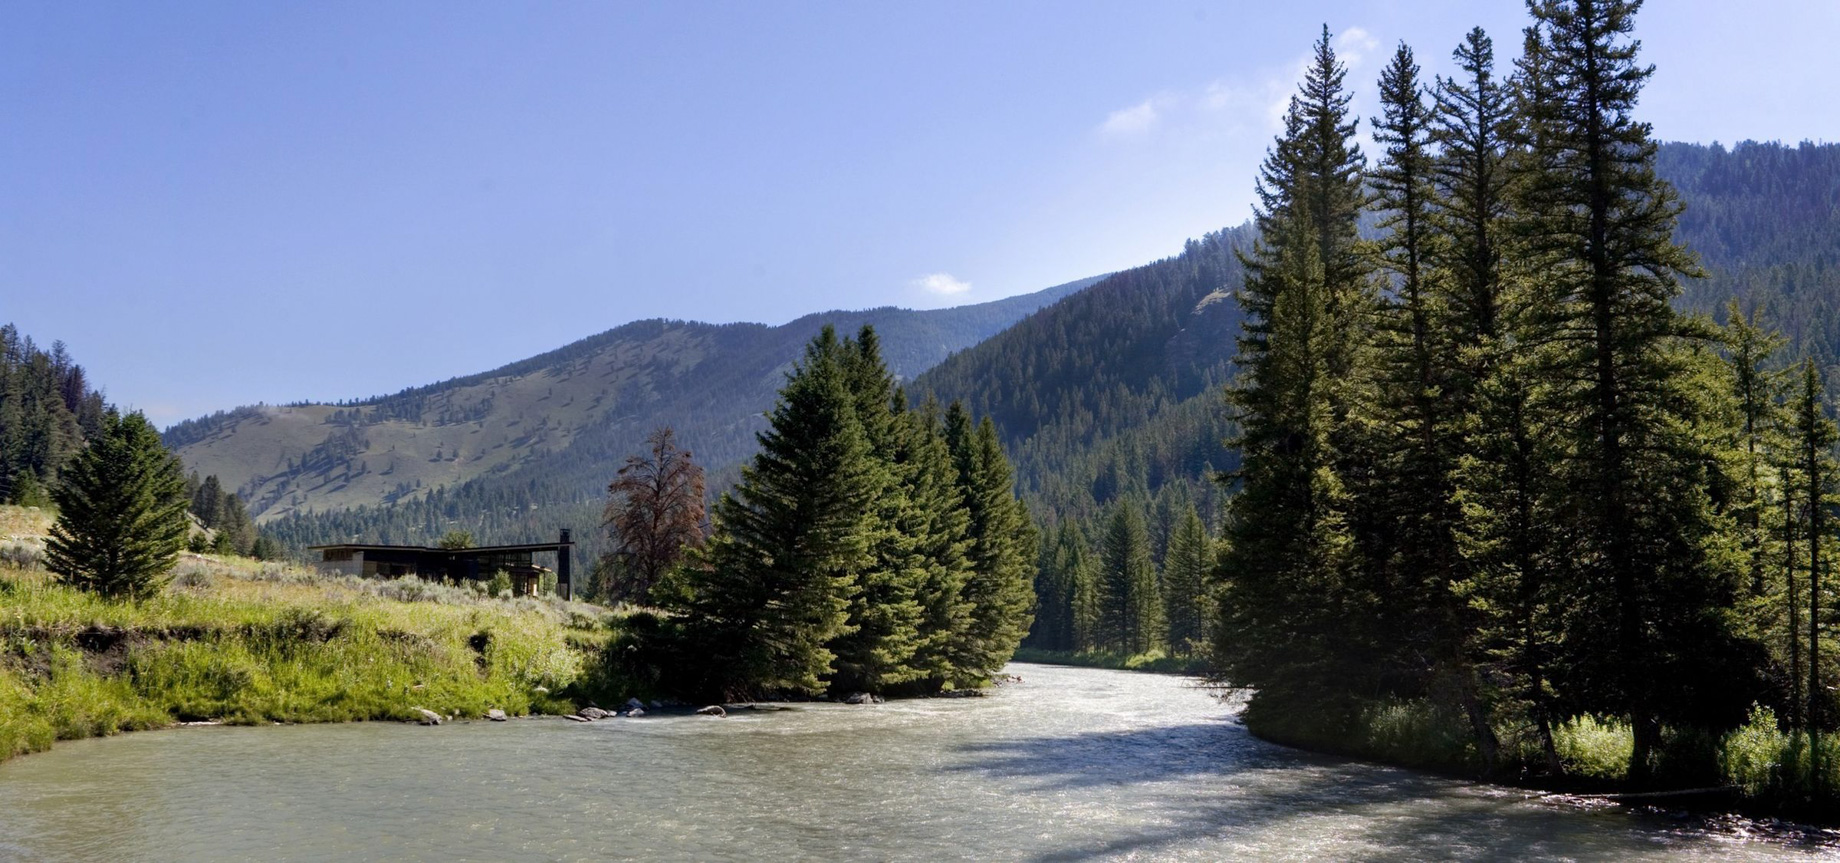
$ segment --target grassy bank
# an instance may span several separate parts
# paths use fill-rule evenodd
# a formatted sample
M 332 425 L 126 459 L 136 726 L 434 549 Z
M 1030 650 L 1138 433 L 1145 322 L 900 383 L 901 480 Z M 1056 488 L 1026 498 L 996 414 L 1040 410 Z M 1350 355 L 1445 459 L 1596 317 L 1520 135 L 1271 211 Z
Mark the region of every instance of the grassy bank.
M 1171 656 L 1159 649 L 1135 654 L 1118 651 L 1055 651 L 1021 647 L 1016 652 L 1012 660 L 1019 662 L 1175 674 L 1199 675 L 1207 672 L 1205 658 L 1197 656 Z
M 513 715 L 573 711 L 575 697 L 606 696 L 618 689 L 599 675 L 609 613 L 599 607 L 550 599 L 492 600 L 468 590 L 408 580 L 386 581 L 324 576 L 292 565 L 187 555 L 163 594 L 139 603 L 109 601 L 60 585 L 34 564 L 30 522 L 15 508 L 0 508 L 0 759 L 49 747 L 53 742 L 204 719 L 239 724 L 415 719 L 417 707 L 459 717 L 476 717 L 495 707 Z
M 1690 729 L 1665 729 L 1649 787 L 1634 789 L 1626 777 L 1634 742 L 1631 727 L 1617 719 L 1580 716 L 1557 725 L 1553 737 L 1562 770 L 1551 772 L 1532 727 L 1496 726 L 1500 747 L 1493 770 L 1487 770 L 1465 718 L 1424 701 L 1392 701 L 1361 706 L 1353 717 L 1333 721 L 1321 710 L 1289 711 L 1255 699 L 1245 716 L 1247 728 L 1257 736 L 1278 743 L 1433 772 L 1557 791 L 1612 794 L 1637 791 L 1705 789 L 1702 797 L 1669 798 L 1672 805 L 1702 804 L 1823 823 L 1840 821 L 1834 801 L 1840 797 L 1840 740 L 1828 735 L 1815 742 L 1806 735 L 1781 732 L 1776 716 L 1766 709 L 1755 709 L 1744 726 L 1721 735 Z

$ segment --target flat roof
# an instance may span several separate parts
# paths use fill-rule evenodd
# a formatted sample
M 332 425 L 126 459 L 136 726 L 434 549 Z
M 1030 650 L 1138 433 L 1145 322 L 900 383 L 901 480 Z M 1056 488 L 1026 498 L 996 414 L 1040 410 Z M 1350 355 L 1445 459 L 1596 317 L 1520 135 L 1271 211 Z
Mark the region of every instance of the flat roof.
M 459 549 L 447 549 L 435 547 L 374 544 L 348 543 L 308 546 L 308 550 L 401 551 L 454 555 L 471 555 L 527 551 L 555 551 L 575 545 L 572 541 L 565 543 L 560 542 L 473 547 Z

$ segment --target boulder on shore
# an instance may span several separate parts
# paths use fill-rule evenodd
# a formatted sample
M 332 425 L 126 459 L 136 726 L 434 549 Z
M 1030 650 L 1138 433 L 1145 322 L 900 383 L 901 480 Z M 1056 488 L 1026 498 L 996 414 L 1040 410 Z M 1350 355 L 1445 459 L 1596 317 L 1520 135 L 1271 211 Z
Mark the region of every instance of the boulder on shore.
M 487 711 L 485 715 L 488 720 L 496 722 L 501 722 L 508 721 L 508 715 L 501 709 L 494 708 Z
M 420 707 L 415 707 L 411 710 L 418 715 L 418 724 L 425 726 L 437 726 L 442 724 L 442 717 L 439 713 Z
M 627 700 L 624 706 L 626 710 L 642 710 L 646 705 L 635 697 Z
M 641 707 L 633 707 L 619 715 L 626 717 L 635 718 L 644 716 L 647 712 Z
M 724 717 L 728 714 L 725 709 L 718 705 L 710 705 L 699 709 L 694 712 L 698 715 L 710 716 L 719 718 Z
M 847 697 L 843 702 L 852 705 L 861 705 L 882 703 L 883 699 L 870 693 L 862 692 L 858 692 Z
M 615 715 L 598 707 L 590 706 L 580 710 L 578 714 L 589 720 L 596 720 L 606 718 Z

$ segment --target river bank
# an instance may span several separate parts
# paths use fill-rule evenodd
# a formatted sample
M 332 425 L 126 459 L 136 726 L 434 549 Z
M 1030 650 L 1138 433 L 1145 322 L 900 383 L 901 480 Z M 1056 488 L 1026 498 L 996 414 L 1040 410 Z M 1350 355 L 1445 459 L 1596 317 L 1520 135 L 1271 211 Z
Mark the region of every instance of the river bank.
M 596 606 L 548 599 L 504 600 L 414 580 L 382 581 L 327 577 L 293 565 L 187 554 L 164 593 L 142 602 L 107 601 L 55 583 L 50 575 L 32 565 L 29 545 L 9 537 L 0 560 L 0 760 L 49 748 L 55 742 L 204 720 L 243 725 L 419 719 L 424 709 L 445 716 L 478 717 L 495 708 L 511 715 L 574 712 L 577 696 L 605 693 L 601 653 L 609 636 L 608 612 Z

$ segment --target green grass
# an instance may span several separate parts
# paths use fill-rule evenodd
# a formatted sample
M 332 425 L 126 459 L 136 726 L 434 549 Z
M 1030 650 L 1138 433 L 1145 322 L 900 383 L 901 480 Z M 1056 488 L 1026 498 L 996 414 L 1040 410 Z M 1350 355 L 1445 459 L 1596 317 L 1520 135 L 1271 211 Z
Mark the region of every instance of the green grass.
M 56 583 L 47 572 L 0 563 L 0 759 L 44 749 L 54 742 L 203 719 L 240 724 L 414 719 L 416 707 L 472 718 L 496 707 L 514 715 L 573 711 L 575 698 L 623 699 L 626 687 L 608 678 L 601 656 L 616 618 L 600 607 L 551 599 L 492 600 L 469 590 L 407 580 L 385 581 L 323 576 L 294 566 L 188 555 L 164 593 L 142 602 L 109 601 Z
M 1205 657 L 1190 655 L 1171 656 L 1159 649 L 1134 654 L 1120 651 L 1054 651 L 1023 647 L 1014 652 L 1013 660 L 1018 662 L 1176 674 L 1198 675 L 1207 671 Z

